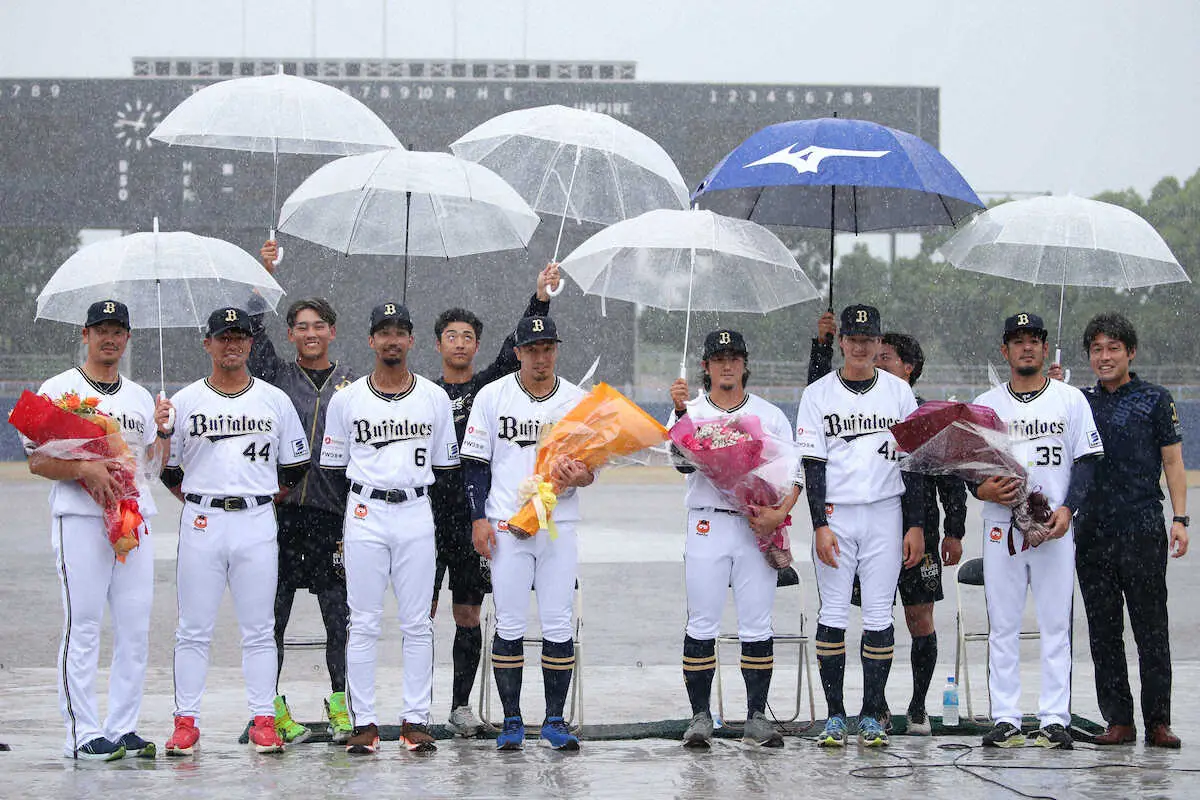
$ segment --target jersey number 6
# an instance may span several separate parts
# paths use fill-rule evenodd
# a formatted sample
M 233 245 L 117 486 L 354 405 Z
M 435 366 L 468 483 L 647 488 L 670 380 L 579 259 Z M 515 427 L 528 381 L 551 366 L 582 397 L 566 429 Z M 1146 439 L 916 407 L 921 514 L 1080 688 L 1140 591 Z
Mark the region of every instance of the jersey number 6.
M 422 467 L 426 465 L 427 459 L 427 448 L 417 448 L 414 453 L 414 462 L 417 467 Z

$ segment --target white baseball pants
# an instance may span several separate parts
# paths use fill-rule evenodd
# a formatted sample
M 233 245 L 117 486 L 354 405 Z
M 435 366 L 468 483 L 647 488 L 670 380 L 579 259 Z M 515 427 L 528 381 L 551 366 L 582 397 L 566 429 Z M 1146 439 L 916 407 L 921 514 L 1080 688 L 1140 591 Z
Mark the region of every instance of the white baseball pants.
M 233 512 L 186 502 L 181 515 L 177 565 L 177 584 L 179 617 L 174 655 L 175 715 L 198 717 L 209 664 L 209 649 L 220 603 L 227 585 L 232 595 L 242 641 L 242 662 L 248 706 L 252 716 L 273 716 L 277 662 L 274 634 L 274 608 L 278 563 L 275 514 L 272 503 Z
M 90 740 L 102 736 L 115 740 L 137 728 L 148 656 L 148 635 L 153 592 L 154 552 L 148 524 L 142 527 L 139 547 L 127 554 L 124 564 L 117 561 L 100 516 L 66 515 L 52 518 L 51 529 L 64 612 L 64 628 L 58 659 L 60 708 L 68 730 L 63 752 L 69 756 Z M 106 605 L 112 618 L 113 646 L 106 719 L 101 724 L 94 688 L 98 665 L 101 625 Z
M 778 576 L 757 546 L 756 538 L 744 516 L 710 509 L 689 509 L 684 555 L 688 618 L 686 634 L 695 640 L 711 640 L 717 637 L 729 587 L 732 586 L 738 621 L 738 635 L 742 642 L 765 641 L 773 636 L 772 609 Z
M 1022 551 L 1023 537 L 1014 527 L 1012 534 L 1015 554 L 1010 556 L 1008 544 L 1009 520 L 985 520 L 983 545 L 985 592 L 989 623 L 989 681 L 991 712 L 994 722 L 1007 722 L 1020 727 L 1020 692 L 1019 636 L 1028 590 L 1032 588 L 1040 638 L 1041 662 L 1041 685 L 1038 714 L 1042 726 L 1056 723 L 1070 726 L 1070 685 L 1072 662 L 1070 637 L 1075 567 L 1073 530 L 1069 529 L 1065 536 Z
M 814 536 L 813 560 L 815 567 L 820 604 L 818 620 L 821 625 L 844 630 L 848 627 L 850 603 L 855 573 L 860 577 L 863 630 L 883 631 L 893 624 L 893 605 L 903 558 L 903 524 L 900 498 L 896 497 L 865 504 L 833 504 L 827 511 L 828 522 L 837 539 L 841 554 L 835 556 L 838 568 L 829 567 L 816 556 Z
M 400 718 L 411 723 L 429 723 L 433 674 L 433 630 L 430 615 L 436 564 L 436 551 L 433 516 L 427 496 L 395 504 L 350 493 L 345 520 L 343 542 L 350 624 L 347 639 L 347 688 L 354 725 L 378 724 L 376 705 L 376 650 L 382 624 L 384 597 L 390 582 L 398 605 L 398 617 L 403 640 L 403 710 Z
M 519 539 L 508 531 L 498 529 L 499 520 L 488 519 L 496 531 L 496 541 L 491 562 L 494 606 L 496 610 L 497 633 L 503 639 L 511 641 L 523 638 L 527 631 L 530 590 L 535 591 L 543 640 L 564 642 L 573 640 L 572 618 L 573 599 L 578 567 L 576 529 L 576 521 L 556 522 L 558 537 L 552 540 L 547 530 L 526 539 Z

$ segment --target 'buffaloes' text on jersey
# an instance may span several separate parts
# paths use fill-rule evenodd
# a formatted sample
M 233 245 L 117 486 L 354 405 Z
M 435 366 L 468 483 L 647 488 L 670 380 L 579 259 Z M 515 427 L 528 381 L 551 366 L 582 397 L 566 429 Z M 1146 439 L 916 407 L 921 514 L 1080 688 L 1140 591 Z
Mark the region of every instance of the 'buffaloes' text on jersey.
M 328 407 L 319 465 L 326 468 L 345 468 L 348 479 L 379 489 L 405 489 L 428 486 L 434 482 L 433 468 L 456 468 L 459 463 L 458 445 L 453 424 L 450 400 L 445 391 L 429 380 L 414 374 L 412 384 L 406 392 L 394 397 L 377 391 L 367 375 L 334 395 Z
M 184 387 L 172 399 L 177 413 L 167 466 L 182 468 L 184 474 L 181 490 L 186 493 L 210 496 L 256 496 L 275 495 L 279 490 L 277 466 L 295 466 L 310 460 L 307 436 L 291 401 L 283 391 L 262 380 L 251 378 L 247 387 L 234 395 L 215 390 L 205 378 Z
M 506 520 L 518 512 L 518 485 L 534 472 L 538 438 L 543 428 L 550 426 L 574 407 L 585 394 L 578 386 L 558 377 L 550 393 L 540 398 L 532 396 L 519 381 L 519 373 L 513 373 L 484 387 L 477 395 L 468 422 L 462 450 L 463 457 L 490 462 L 491 482 L 485 508 L 487 518 Z M 573 487 L 560 494 L 553 518 L 565 522 L 580 519 L 577 492 Z
M 917 409 L 916 397 L 908 383 L 882 370 L 876 369 L 874 380 L 863 391 L 855 391 L 844 383 L 839 371 L 831 372 L 806 388 L 802 396 L 797 416 L 796 437 L 801 457 L 826 461 L 826 503 L 865 504 L 903 495 L 905 489 L 899 466 L 900 455 L 894 438 L 889 428 Z

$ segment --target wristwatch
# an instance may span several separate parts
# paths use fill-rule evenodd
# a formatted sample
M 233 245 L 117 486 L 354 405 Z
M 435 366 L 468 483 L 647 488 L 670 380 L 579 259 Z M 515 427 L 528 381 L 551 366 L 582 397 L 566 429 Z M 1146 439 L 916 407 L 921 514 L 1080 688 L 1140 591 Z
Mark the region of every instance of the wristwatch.
M 1173 523 L 1177 522 L 1183 525 L 1185 528 L 1189 526 L 1190 521 L 1190 517 L 1186 515 L 1181 516 L 1177 515 L 1172 518 Z

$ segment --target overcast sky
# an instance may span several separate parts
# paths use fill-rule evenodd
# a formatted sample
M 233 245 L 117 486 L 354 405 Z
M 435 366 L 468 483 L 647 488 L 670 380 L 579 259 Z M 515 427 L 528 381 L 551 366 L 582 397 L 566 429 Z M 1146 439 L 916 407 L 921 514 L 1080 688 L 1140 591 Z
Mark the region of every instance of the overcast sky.
M 844 0 L 599 0 L 270 0 L 0 0 L 0 77 L 129 77 L 133 56 L 368 57 L 557 58 L 567 60 L 636 60 L 640 80 L 669 81 L 923 85 L 941 88 L 941 147 L 976 189 L 1089 193 L 1131 186 L 1144 194 L 1163 176 L 1189 177 L 1200 165 L 1200 3 L 1195 0 Z

